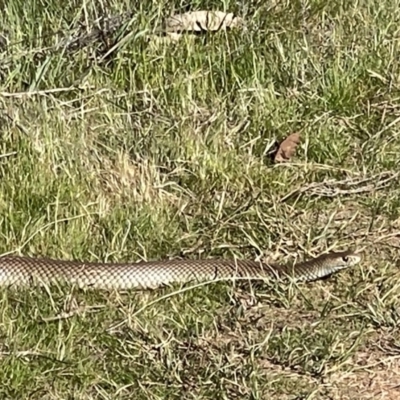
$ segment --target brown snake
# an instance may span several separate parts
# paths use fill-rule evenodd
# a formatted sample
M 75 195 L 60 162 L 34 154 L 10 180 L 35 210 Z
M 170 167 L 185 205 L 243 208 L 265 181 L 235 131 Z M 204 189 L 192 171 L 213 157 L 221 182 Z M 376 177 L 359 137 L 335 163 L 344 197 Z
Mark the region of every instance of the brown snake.
M 311 281 L 323 278 L 342 269 L 353 266 L 360 262 L 362 256 L 352 251 L 325 254 L 313 259 L 293 265 L 274 265 L 248 260 L 232 260 L 216 259 L 152 261 L 135 263 L 91 263 L 76 261 L 69 261 L 12 256 L 0 256 L 0 286 L 26 286 L 32 284 L 45 284 L 62 283 L 73 284 L 81 288 L 110 289 L 154 288 L 175 283 L 185 283 L 191 281 L 209 281 L 236 279 L 263 279 L 267 278 L 278 279 L 289 277 L 298 281 Z

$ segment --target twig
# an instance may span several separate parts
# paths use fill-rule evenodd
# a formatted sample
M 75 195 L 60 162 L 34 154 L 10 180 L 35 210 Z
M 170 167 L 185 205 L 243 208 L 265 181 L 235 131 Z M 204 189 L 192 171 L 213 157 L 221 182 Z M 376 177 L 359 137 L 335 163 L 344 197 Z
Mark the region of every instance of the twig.
M 372 191 L 373 190 L 379 190 L 385 187 L 388 183 L 396 178 L 400 175 L 400 172 L 386 171 L 373 176 L 361 179 L 330 180 L 323 182 L 314 182 L 304 187 L 296 189 L 283 197 L 279 202 L 284 202 L 289 198 L 296 194 L 302 194 L 306 193 L 311 196 L 334 197 L 341 195 L 346 195 L 363 193 Z
M 53 317 L 42 318 L 42 321 L 45 322 L 59 321 L 60 320 L 68 319 L 76 315 L 80 315 L 84 313 L 85 312 L 94 312 L 100 309 L 105 308 L 105 306 L 98 305 L 96 306 L 89 306 L 83 305 L 69 311 L 64 311 Z

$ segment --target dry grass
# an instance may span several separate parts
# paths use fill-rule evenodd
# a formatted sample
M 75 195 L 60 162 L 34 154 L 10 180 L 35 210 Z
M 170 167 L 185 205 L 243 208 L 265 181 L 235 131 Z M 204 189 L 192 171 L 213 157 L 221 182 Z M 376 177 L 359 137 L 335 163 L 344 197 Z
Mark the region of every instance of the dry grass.
M 0 15 L 0 23 L 11 46 L 0 49 L 0 252 L 87 260 L 120 261 L 174 257 L 265 257 L 284 261 L 316 255 L 331 249 L 358 248 L 364 250 L 363 264 L 323 282 L 286 287 L 256 287 L 215 284 L 184 291 L 174 288 L 138 293 L 87 293 L 68 288 L 17 292 L 3 288 L 0 297 L 0 398 L 65 399 L 158 399 L 163 398 L 278 399 L 395 399 L 400 387 L 398 337 L 400 282 L 398 249 L 400 235 L 398 170 L 400 97 L 398 23 L 400 12 L 397 2 L 301 2 L 285 1 L 267 5 L 252 1 L 242 8 L 232 3 L 229 8 L 250 22 L 249 29 L 184 40 L 174 44 L 149 45 L 142 35 L 172 8 L 139 2 L 129 40 L 101 62 L 105 44 L 93 43 L 66 56 L 61 50 L 45 52 L 60 40 L 59 30 L 76 32 L 80 22 L 95 20 L 104 6 L 108 14 L 125 11 L 124 3 L 50 3 L 45 9 L 38 2 L 11 1 Z M 303 140 L 292 163 L 275 166 L 270 160 L 276 141 L 300 130 Z M 192 9 L 212 8 L 208 3 L 195 4 Z

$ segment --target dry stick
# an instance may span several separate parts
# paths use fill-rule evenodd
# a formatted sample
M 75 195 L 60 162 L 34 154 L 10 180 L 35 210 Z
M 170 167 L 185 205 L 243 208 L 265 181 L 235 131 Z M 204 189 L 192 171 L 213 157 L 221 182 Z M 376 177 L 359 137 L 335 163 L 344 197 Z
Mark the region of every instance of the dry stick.
M 86 312 L 94 312 L 98 310 L 103 309 L 107 306 L 103 305 L 97 305 L 93 306 L 81 305 L 69 311 L 63 311 L 57 315 L 53 317 L 43 317 L 42 320 L 44 322 L 50 322 L 68 319 L 76 315 L 80 315 Z
M 17 153 L 16 151 L 12 152 L 3 154 L 0 154 L 0 158 L 3 158 L 8 157 L 14 155 L 18 154 Z
M 46 52 L 49 54 L 55 53 L 61 49 L 67 52 L 77 51 L 101 38 L 106 38 L 111 35 L 134 16 L 133 12 L 127 12 L 119 15 L 108 17 L 95 21 L 95 23 L 101 23 L 101 26 L 92 29 L 87 33 L 72 37 L 65 37 L 59 42 L 52 46 L 44 48 L 34 49 L 35 50 L 21 53 L 18 55 L 33 55 Z M 12 61 L 15 55 L 11 55 L 10 57 L 4 58 L 0 61 L 0 67 L 9 65 Z M 61 32 L 59 31 L 51 35 L 42 36 L 38 38 L 55 36 Z M 19 43 L 12 43 L 7 47 L 10 47 Z
M 400 175 L 400 172 L 394 173 L 390 171 L 386 171 L 376 175 L 362 179 L 356 180 L 358 179 L 333 180 L 322 182 L 315 182 L 301 188 L 296 189 L 283 197 L 279 202 L 284 202 L 295 194 L 301 194 L 309 191 L 311 195 L 334 197 L 340 195 L 344 195 L 368 192 L 374 189 L 377 190 L 383 188 L 385 184 L 396 178 Z M 376 183 L 357 188 L 349 188 L 351 187 L 367 183 L 377 178 L 389 175 L 388 177 Z M 341 189 L 337 187 L 341 185 L 349 187 L 348 189 Z
M 20 98 L 28 96 L 42 95 L 44 96 L 45 95 L 62 92 L 66 92 L 73 91 L 79 89 L 76 87 L 74 87 L 70 86 L 72 87 L 60 88 L 56 88 L 43 90 L 39 90 L 22 92 L 17 92 L 13 93 L 7 92 L 0 92 L 0 96 L 3 97 L 13 97 Z

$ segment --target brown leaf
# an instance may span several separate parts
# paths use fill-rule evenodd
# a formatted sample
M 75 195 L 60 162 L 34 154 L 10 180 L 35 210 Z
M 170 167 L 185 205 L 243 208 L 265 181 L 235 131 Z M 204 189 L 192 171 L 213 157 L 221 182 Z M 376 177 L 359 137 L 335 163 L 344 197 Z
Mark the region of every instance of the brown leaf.
M 274 160 L 276 163 L 283 162 L 290 160 L 294 154 L 298 145 L 300 142 L 300 133 L 296 132 L 290 135 L 280 143 L 278 150 L 275 156 Z
M 181 14 L 176 14 L 166 19 L 165 24 L 165 30 L 169 32 L 196 31 L 196 32 L 207 31 L 216 31 L 236 27 L 244 27 L 244 22 L 242 18 L 236 16 L 232 13 L 227 13 L 219 11 L 197 11 Z

